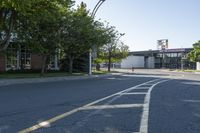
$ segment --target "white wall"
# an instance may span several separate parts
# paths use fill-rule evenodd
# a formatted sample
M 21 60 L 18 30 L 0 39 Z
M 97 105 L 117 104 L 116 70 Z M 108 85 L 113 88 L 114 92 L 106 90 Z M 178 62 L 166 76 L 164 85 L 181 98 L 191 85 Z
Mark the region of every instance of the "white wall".
M 197 62 L 196 65 L 196 69 L 199 70 L 200 70 L 200 62 Z
M 155 58 L 153 57 L 148 57 L 148 62 L 147 67 L 150 68 L 155 68 Z
M 144 68 L 144 56 L 128 56 L 127 58 L 123 59 L 122 60 L 121 64 L 121 68 L 133 68 L 131 67 L 140 68 Z

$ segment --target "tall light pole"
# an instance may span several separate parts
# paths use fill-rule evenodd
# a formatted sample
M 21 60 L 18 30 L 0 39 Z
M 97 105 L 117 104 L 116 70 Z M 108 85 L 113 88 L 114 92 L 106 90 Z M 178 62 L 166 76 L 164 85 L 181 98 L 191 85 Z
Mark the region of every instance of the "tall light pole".
M 99 8 L 105 1 L 106 0 L 99 0 L 99 1 L 95 6 L 93 10 L 91 15 L 92 17 L 93 18 L 94 18 Z
M 104 2 L 106 1 L 104 0 L 99 0 L 97 4 L 95 6 L 92 12 L 91 16 L 94 20 L 94 18 L 98 10 L 103 3 Z M 89 52 L 89 75 L 92 75 L 92 49 L 90 49 Z

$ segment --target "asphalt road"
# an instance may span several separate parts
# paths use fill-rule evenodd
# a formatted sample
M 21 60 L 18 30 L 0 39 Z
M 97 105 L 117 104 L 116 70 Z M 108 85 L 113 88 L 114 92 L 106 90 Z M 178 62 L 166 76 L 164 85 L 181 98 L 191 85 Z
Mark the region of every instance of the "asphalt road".
M 115 75 L 107 77 L 66 81 L 61 81 L 41 83 L 32 83 L 3 86 L 0 87 L 0 133 L 14 133 L 18 132 L 23 133 L 29 132 L 38 133 L 121 133 L 200 133 L 200 86 L 199 75 L 175 74 L 158 73 L 154 74 L 136 73 L 138 74 L 127 74 Z

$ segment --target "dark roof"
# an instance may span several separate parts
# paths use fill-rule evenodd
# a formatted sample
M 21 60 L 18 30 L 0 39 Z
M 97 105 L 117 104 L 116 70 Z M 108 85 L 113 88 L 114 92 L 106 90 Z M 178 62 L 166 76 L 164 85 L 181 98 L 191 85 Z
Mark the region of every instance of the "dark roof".
M 172 49 L 158 50 L 153 50 L 139 51 L 135 51 L 129 52 L 129 55 L 144 56 L 146 56 L 154 54 L 163 53 L 163 52 L 168 53 L 175 53 L 188 52 L 194 49 L 192 48 L 174 48 L 176 49 Z

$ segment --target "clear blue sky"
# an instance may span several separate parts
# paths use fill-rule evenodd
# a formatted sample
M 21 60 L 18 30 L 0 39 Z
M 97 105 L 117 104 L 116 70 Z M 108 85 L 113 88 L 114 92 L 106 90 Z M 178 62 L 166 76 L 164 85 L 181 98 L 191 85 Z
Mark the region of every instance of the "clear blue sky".
M 106 0 L 103 4 L 98 11 L 96 15 L 96 19 L 101 19 L 102 21 L 106 20 L 106 21 L 110 22 L 110 25 L 116 26 L 118 31 L 121 33 L 127 34 L 120 39 L 129 46 L 131 51 L 146 50 L 152 49 L 156 49 L 158 39 L 169 39 L 169 48 L 177 48 L 192 47 L 192 44 L 198 40 L 200 40 L 200 0 Z M 82 1 L 87 4 L 88 9 L 92 10 L 96 4 L 100 0 L 76 0 L 77 5 Z

